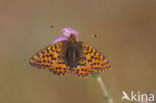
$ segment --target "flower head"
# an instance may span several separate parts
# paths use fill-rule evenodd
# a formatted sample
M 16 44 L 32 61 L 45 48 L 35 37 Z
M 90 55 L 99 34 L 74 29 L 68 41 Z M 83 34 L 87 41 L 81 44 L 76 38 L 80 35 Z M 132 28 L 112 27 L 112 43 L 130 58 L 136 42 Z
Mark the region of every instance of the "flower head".
M 78 38 L 78 32 L 77 32 L 71 28 L 70 27 L 66 27 L 62 29 L 62 33 L 63 33 L 65 37 L 70 37 L 70 34 L 74 34 L 77 40 Z
M 72 33 L 73 34 L 74 34 L 77 40 L 78 40 L 78 32 L 77 32 L 71 28 L 70 27 L 66 27 L 62 29 L 62 33 L 65 35 L 61 37 L 57 37 L 53 42 L 54 43 L 65 40 L 69 40 L 68 39 Z
M 53 44 L 60 41 L 67 40 L 68 40 L 68 38 L 64 36 L 60 37 L 57 37 L 53 42 Z

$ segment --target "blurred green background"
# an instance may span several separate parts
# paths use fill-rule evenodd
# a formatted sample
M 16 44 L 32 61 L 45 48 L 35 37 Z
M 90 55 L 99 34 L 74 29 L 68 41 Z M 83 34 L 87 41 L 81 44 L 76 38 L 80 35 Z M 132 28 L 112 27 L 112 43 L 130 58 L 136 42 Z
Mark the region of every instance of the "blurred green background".
M 145 93 L 156 93 L 156 26 L 156 0 L 11 0 L 0 0 L 0 44 L 1 48 L 0 53 L 0 103 L 108 103 L 102 96 L 102 92 L 100 87 L 95 78 L 89 75 L 86 79 L 76 77 L 70 74 L 60 77 L 57 76 L 47 70 L 42 70 L 36 69 L 28 64 L 28 60 L 34 53 L 50 44 L 57 36 L 62 36 L 61 29 L 68 26 L 78 31 L 80 40 L 84 41 L 93 46 L 103 53 L 112 63 L 112 70 L 110 70 L 101 74 L 106 86 L 110 91 L 115 103 L 133 103 L 126 101 L 121 102 L 122 92 L 123 90 L 130 94 L 130 91 Z M 54 25 L 54 28 L 50 28 L 50 25 Z M 97 37 L 92 37 L 95 33 Z

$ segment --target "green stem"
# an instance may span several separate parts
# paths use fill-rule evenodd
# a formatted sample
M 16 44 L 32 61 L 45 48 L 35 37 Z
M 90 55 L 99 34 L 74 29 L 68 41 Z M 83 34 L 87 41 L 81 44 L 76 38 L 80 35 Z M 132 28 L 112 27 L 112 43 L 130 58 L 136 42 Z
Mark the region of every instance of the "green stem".
M 108 103 L 114 103 L 113 99 L 112 98 L 108 92 L 105 85 L 104 84 L 104 83 L 100 75 L 100 73 L 96 72 L 92 72 L 92 76 L 95 78 L 96 78 L 97 81 L 100 85 L 103 92 L 105 98 L 107 99 Z

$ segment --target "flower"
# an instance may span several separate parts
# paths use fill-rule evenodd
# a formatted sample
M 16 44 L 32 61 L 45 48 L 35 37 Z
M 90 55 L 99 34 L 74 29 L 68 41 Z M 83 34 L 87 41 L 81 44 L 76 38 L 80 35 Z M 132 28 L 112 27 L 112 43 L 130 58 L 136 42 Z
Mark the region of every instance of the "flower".
M 71 35 L 69 34 L 74 34 L 77 39 L 78 39 L 78 32 L 77 32 L 71 28 L 70 27 L 66 27 L 62 29 L 62 33 L 63 31 L 64 36 L 69 37 Z
M 62 28 L 62 32 L 64 36 L 60 37 L 57 37 L 53 42 L 53 44 L 60 41 L 67 40 L 68 40 L 68 39 L 70 36 L 70 34 L 74 34 L 77 40 L 78 40 L 78 32 L 77 32 L 71 28 L 69 27 L 64 27 L 66 28 Z
M 53 44 L 60 41 L 67 40 L 68 40 L 68 38 L 63 36 L 61 37 L 57 37 L 53 42 Z

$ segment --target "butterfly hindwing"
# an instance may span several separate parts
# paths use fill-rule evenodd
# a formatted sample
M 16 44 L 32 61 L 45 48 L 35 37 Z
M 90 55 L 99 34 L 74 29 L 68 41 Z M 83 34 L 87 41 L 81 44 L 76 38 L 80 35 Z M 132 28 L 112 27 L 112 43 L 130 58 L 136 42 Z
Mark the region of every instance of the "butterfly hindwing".
M 88 76 L 91 71 L 90 66 L 85 59 L 86 58 L 82 59 L 81 59 L 75 68 L 73 69 L 72 74 L 76 75 L 80 77 L 84 77 Z
M 29 63 L 35 67 L 40 68 L 47 68 L 55 74 L 59 75 L 63 75 L 68 72 L 69 72 L 69 67 L 66 66 L 64 62 L 63 58 L 61 54 L 61 52 L 63 48 L 63 42 L 59 42 L 55 43 L 43 49 L 37 53 L 32 57 L 31 58 L 29 61 Z

